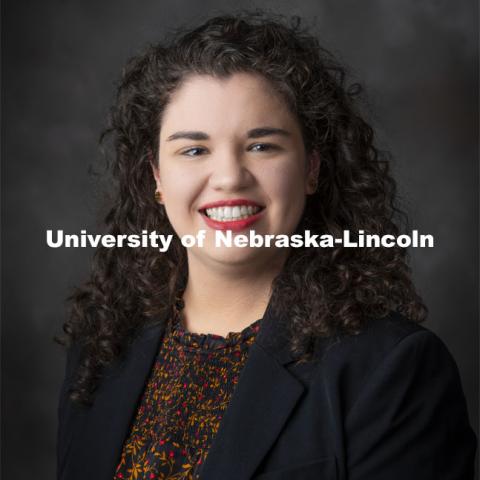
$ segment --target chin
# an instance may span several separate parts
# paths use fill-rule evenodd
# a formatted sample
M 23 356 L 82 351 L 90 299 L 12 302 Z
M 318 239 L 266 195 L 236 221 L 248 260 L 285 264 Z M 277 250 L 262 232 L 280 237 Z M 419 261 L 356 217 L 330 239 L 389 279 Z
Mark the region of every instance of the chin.
M 212 261 L 227 265 L 244 265 L 260 263 L 263 260 L 271 256 L 271 252 L 265 252 L 266 249 L 249 247 L 242 248 L 236 247 L 228 248 L 216 248 L 215 251 L 209 252 L 205 252 Z

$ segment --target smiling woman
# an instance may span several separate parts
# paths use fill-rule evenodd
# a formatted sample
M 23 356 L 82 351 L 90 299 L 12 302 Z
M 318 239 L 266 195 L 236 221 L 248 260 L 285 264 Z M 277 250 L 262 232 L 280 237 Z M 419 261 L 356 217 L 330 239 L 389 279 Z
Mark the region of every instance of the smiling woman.
M 306 195 L 314 193 L 318 175 L 320 160 L 317 152 L 306 153 L 299 120 L 286 104 L 282 96 L 271 89 L 267 80 L 260 75 L 249 73 L 234 73 L 230 76 L 217 78 L 211 75 L 190 75 L 172 95 L 162 115 L 158 157 L 152 164 L 157 190 L 161 193 L 165 210 L 177 235 L 195 234 L 199 229 L 207 228 L 206 246 L 188 252 L 188 268 L 191 285 L 196 285 L 195 277 L 202 278 L 205 287 L 211 274 L 217 278 L 219 269 L 225 272 L 225 278 L 212 279 L 212 293 L 218 289 L 217 282 L 233 282 L 229 304 L 239 296 L 253 308 L 257 302 L 258 309 L 253 316 L 261 315 L 269 298 L 271 281 L 285 261 L 285 250 L 255 248 L 241 249 L 223 249 L 215 244 L 214 234 L 216 229 L 228 229 L 239 231 L 250 228 L 261 234 L 290 234 L 295 231 L 305 206 Z M 215 311 L 186 315 L 189 329 L 216 329 L 227 332 L 247 325 L 252 317 L 246 314 L 247 305 L 242 306 L 240 319 L 228 306 L 223 307 L 225 320 L 218 324 L 210 324 L 209 318 L 220 313 L 222 306 L 216 302 Z M 263 275 L 255 287 L 255 301 L 246 299 L 253 293 L 251 280 L 248 288 L 235 286 L 240 269 L 250 276 L 255 271 L 254 279 L 261 271 Z M 204 325 L 193 325 L 200 316 L 206 319 Z M 188 298 L 193 293 L 188 285 L 184 295 Z M 178 179 L 182 179 L 182 188 L 178 189 Z M 195 299 L 188 302 L 188 310 Z
M 59 398 L 58 479 L 192 479 L 219 480 L 278 479 L 472 479 L 476 439 L 470 427 L 456 364 L 442 342 L 420 324 L 427 312 L 412 283 L 405 250 L 396 245 L 391 248 L 346 248 L 338 243 L 329 248 L 260 246 L 230 248 L 215 242 L 218 231 L 241 237 L 254 232 L 263 236 L 311 235 L 341 236 L 343 230 L 396 237 L 401 231 L 401 214 L 395 205 L 395 186 L 385 157 L 375 148 L 373 130 L 362 118 L 357 105 L 358 85 L 348 86 L 343 68 L 299 23 L 253 14 L 217 17 L 164 43 L 151 46 L 130 61 L 124 71 L 107 134 L 115 139 L 113 173 L 117 181 L 116 199 L 105 221 L 109 235 L 133 235 L 145 230 L 173 236 L 169 250 L 98 247 L 90 280 L 72 296 L 72 313 L 64 327 L 68 349 L 67 374 Z M 205 244 L 186 249 L 179 238 L 196 233 L 205 230 Z

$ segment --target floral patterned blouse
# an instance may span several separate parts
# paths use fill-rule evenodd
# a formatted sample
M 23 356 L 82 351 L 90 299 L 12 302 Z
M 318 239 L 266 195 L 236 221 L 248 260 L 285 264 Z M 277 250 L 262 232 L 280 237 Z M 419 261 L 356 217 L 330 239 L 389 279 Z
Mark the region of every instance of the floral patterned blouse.
M 205 461 L 209 447 L 216 433 L 235 387 L 251 346 L 260 327 L 261 318 L 239 332 L 230 332 L 225 338 L 219 335 L 193 333 L 185 330 L 177 309 L 176 314 L 167 327 L 160 349 L 141 400 L 128 437 L 124 444 L 122 453 L 113 480 L 137 479 L 174 480 L 199 478 L 194 469 Z

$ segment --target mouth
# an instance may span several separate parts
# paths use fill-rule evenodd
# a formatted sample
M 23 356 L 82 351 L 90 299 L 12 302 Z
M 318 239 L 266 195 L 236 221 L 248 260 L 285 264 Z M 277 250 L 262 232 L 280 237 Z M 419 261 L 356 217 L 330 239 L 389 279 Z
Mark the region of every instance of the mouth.
M 256 215 L 265 208 L 260 206 L 244 205 L 236 205 L 234 206 L 225 206 L 202 209 L 200 209 L 200 213 L 213 220 L 219 222 L 229 222 L 247 219 Z
M 256 222 L 262 215 L 265 207 L 250 200 L 239 199 L 214 202 L 203 206 L 199 211 L 203 217 L 207 225 L 216 230 L 230 230 L 239 231 L 244 229 Z

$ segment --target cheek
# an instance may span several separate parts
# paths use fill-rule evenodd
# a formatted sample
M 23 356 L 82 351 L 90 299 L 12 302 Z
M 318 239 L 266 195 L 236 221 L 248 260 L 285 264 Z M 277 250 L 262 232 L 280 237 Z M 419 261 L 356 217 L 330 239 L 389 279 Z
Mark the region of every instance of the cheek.
M 265 181 L 264 188 L 269 198 L 271 205 L 269 218 L 271 223 L 270 228 L 278 233 L 291 234 L 297 226 L 301 218 L 305 204 L 305 197 L 304 172 L 297 162 L 291 162 L 278 164 L 264 177 Z
M 171 224 L 177 235 L 181 236 L 188 233 L 192 234 L 192 226 L 193 204 L 199 189 L 199 175 L 192 172 L 187 169 L 172 168 L 165 165 L 163 170 L 160 171 L 161 177 L 162 189 L 164 196 L 164 204 L 167 216 Z
M 286 162 L 277 166 L 269 172 L 265 177 L 265 185 L 271 199 L 279 203 L 293 205 L 303 204 L 305 195 L 304 172 L 297 162 Z
M 162 189 L 165 195 L 165 200 L 171 207 L 175 207 L 177 209 L 185 209 L 193 199 L 199 187 L 199 175 L 187 169 L 169 168 L 166 166 L 161 172 Z

